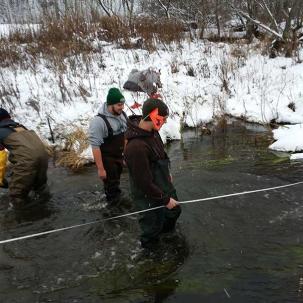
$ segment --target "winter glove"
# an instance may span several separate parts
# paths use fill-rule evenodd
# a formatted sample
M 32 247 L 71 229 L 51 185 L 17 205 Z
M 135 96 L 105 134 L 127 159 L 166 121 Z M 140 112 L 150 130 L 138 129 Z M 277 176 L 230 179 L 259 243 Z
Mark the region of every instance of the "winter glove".
M 8 182 L 5 178 L 4 178 L 0 184 L 0 188 L 8 188 L 9 187 Z
M 7 188 L 8 184 L 7 180 L 5 178 L 6 167 L 7 161 L 7 152 L 3 149 L 4 150 L 0 150 L 0 187 L 4 187 Z

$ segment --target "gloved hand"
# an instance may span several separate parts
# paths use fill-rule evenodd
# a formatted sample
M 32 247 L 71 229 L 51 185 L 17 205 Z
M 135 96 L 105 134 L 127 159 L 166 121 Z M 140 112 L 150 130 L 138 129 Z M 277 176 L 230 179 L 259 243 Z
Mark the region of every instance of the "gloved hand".
M 0 188 L 8 188 L 9 186 L 8 181 L 4 178 L 2 181 L 2 183 L 0 183 Z
M 6 188 L 8 187 L 8 183 L 6 179 L 5 178 L 6 169 L 7 161 L 7 153 L 3 148 L 1 144 L 0 145 L 0 187 Z

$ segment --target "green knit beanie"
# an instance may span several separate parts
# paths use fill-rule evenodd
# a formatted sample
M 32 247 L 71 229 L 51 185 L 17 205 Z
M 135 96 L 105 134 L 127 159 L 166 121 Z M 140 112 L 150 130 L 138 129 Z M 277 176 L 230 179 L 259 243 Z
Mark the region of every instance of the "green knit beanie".
M 107 99 L 107 105 L 113 105 L 121 102 L 123 103 L 125 102 L 125 98 L 124 97 L 118 88 L 110 88 L 108 92 Z

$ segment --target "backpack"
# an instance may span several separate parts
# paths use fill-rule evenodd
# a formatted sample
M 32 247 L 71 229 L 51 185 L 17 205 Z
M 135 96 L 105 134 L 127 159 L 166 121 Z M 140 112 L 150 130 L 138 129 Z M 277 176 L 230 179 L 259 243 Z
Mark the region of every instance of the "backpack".
M 149 68 L 148 69 L 141 71 L 134 69 L 129 73 L 128 79 L 123 86 L 124 89 L 129 90 L 133 92 L 144 92 L 148 94 L 149 95 L 151 95 L 157 92 L 158 88 L 162 88 L 162 84 L 160 78 L 160 71 L 161 70 L 157 71 L 155 69 Z

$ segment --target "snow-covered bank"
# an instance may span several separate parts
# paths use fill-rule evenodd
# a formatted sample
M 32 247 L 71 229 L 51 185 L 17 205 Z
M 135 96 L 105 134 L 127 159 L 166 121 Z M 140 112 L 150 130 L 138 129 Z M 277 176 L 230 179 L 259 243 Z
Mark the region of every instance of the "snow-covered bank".
M 193 126 L 209 122 L 216 116 L 226 113 L 236 117 L 240 117 L 252 122 L 267 123 L 271 121 L 292 123 L 303 123 L 303 96 L 302 92 L 303 65 L 296 63 L 296 59 L 282 58 L 270 59 L 260 54 L 260 49 L 254 45 L 233 45 L 221 43 L 212 43 L 202 40 L 193 42 L 184 41 L 181 47 L 176 45 L 168 47 L 161 46 L 153 53 L 138 49 L 126 50 L 117 48 L 113 45 L 95 40 L 96 49 L 101 47 L 102 52 L 91 55 L 89 63 L 85 57 L 69 58 L 64 61 L 66 70 L 61 73 L 47 61 L 42 60 L 35 68 L 23 69 L 1 68 L 0 75 L 2 79 L 1 104 L 11 109 L 15 118 L 28 127 L 35 129 L 46 139 L 50 136 L 46 117 L 50 118 L 51 125 L 57 138 L 55 143 L 60 143 L 65 134 L 71 131 L 73 126 L 79 126 L 86 130 L 90 119 L 96 114 L 99 106 L 105 100 L 108 89 L 113 86 L 122 88 L 132 68 L 136 68 L 140 70 L 150 67 L 161 69 L 161 78 L 163 85 L 161 92 L 171 111 L 171 117 L 161 131 L 162 138 L 180 139 L 180 122 Z M 295 151 L 303 150 L 303 136 L 299 136 L 297 127 L 288 129 L 296 135 L 296 145 L 275 135 L 276 142 L 269 148 L 280 150 Z M 128 107 L 135 101 L 141 103 L 146 99 L 147 95 L 123 91 Z M 141 113 L 137 108 L 136 113 Z
M 274 140 L 278 140 L 272 144 L 269 148 L 276 150 L 289 152 L 290 151 L 298 152 L 303 150 L 303 142 L 302 138 L 303 128 L 303 124 L 298 124 L 294 125 L 287 125 L 273 131 L 274 135 Z M 291 157 L 294 159 L 301 158 L 303 157 L 299 155 L 295 155 L 297 156 Z
M 30 30 L 31 31 L 37 31 L 40 27 L 40 25 L 38 24 L 0 24 L 0 37 L 8 37 L 9 35 L 10 34 L 16 32 L 26 32 Z

